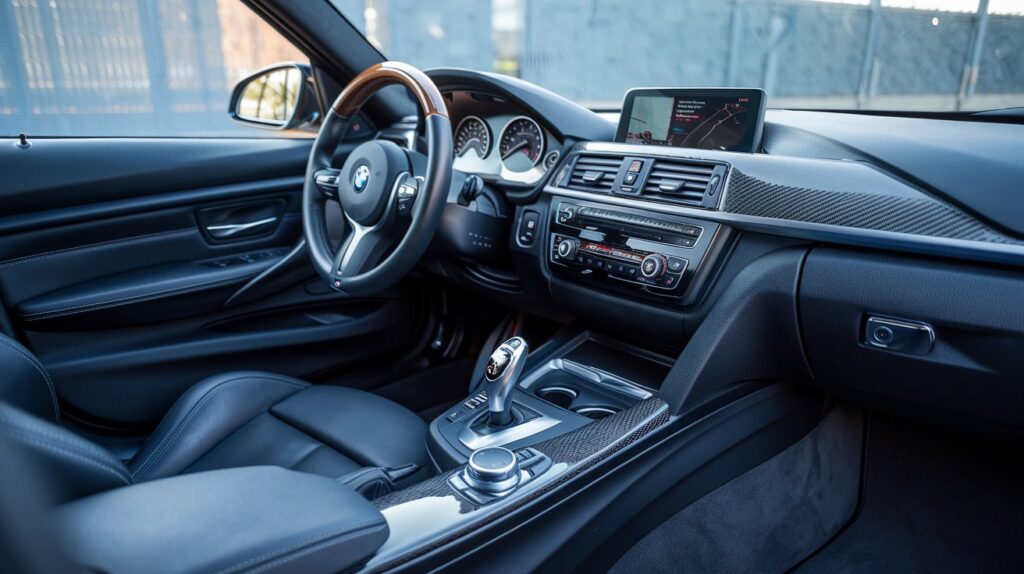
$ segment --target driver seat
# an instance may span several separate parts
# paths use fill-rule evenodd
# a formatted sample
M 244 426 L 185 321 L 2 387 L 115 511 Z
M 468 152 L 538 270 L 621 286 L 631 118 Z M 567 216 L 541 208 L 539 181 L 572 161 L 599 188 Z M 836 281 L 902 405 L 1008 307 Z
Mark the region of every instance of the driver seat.
M 337 478 L 362 474 L 367 467 L 405 468 L 403 485 L 424 478 L 433 472 L 426 448 L 426 424 L 417 415 L 390 400 L 361 390 L 325 385 L 316 386 L 291 377 L 259 371 L 232 372 L 207 378 L 184 392 L 131 461 L 123 462 L 104 448 L 60 425 L 60 411 L 54 386 L 44 367 L 30 351 L 11 338 L 0 336 L 0 432 L 24 450 L 42 469 L 56 503 L 135 483 L 187 473 L 242 466 L 271 465 Z

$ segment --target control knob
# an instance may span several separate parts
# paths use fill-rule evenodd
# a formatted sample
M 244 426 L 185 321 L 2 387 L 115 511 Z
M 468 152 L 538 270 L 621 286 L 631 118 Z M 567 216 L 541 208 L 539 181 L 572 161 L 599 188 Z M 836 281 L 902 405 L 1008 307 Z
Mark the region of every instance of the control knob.
M 557 244 L 556 249 L 559 256 L 564 259 L 571 260 L 575 258 L 577 247 L 577 241 L 570 238 L 562 238 Z
M 518 485 L 520 478 L 518 461 L 514 453 L 504 447 L 486 447 L 474 451 L 469 458 L 468 463 L 463 472 L 463 478 L 469 486 L 475 489 L 492 493 L 499 493 L 510 490 Z
M 561 208 L 558 215 L 558 219 L 560 223 L 566 223 L 570 221 L 574 218 L 576 214 L 576 209 L 572 206 L 566 206 L 568 207 Z
M 667 260 L 665 256 L 658 254 L 650 254 L 643 259 L 641 263 L 640 270 L 642 276 L 649 279 L 654 279 L 660 277 L 665 273 L 667 265 Z

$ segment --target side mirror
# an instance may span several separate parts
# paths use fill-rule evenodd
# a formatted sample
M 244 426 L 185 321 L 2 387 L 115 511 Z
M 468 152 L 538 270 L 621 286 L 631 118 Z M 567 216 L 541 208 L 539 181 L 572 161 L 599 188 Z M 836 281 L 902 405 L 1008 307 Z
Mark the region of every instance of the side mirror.
M 309 66 L 301 64 L 278 64 L 262 70 L 238 82 L 233 89 L 229 105 L 229 114 L 232 119 L 253 126 L 280 130 L 296 128 L 304 124 L 315 122 L 319 116 L 319 109 L 310 82 L 311 75 Z

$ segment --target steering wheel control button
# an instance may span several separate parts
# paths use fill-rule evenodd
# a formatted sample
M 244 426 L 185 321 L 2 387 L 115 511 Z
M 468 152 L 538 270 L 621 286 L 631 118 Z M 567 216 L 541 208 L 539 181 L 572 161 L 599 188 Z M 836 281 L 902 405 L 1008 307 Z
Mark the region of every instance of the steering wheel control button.
M 333 169 L 323 169 L 316 172 L 314 176 L 314 182 L 318 190 L 326 197 L 332 198 L 337 197 L 339 184 L 339 170 Z
M 515 454 L 511 451 L 502 447 L 487 447 L 474 451 L 471 455 L 463 473 L 463 478 L 468 485 L 477 490 L 490 493 L 501 493 L 515 488 L 520 482 L 519 462 Z
M 642 262 L 640 268 L 642 276 L 649 279 L 653 279 L 661 277 L 665 272 L 667 264 L 665 256 L 658 254 L 652 254 L 645 257 Z
M 419 181 L 413 177 L 407 177 L 399 186 L 397 192 L 397 206 L 399 215 L 408 215 L 411 211 L 412 206 L 418 192 Z

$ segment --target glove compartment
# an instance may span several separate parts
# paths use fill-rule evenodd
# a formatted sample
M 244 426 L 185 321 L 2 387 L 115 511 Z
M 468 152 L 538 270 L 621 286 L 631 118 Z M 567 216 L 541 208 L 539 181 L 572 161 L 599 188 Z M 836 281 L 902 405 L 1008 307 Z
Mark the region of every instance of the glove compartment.
M 812 250 L 806 260 L 800 283 L 799 310 L 803 344 L 816 381 L 827 390 L 842 397 L 867 398 L 873 405 L 901 412 L 908 406 L 927 407 L 921 410 L 940 420 L 948 413 L 1024 429 L 1024 273 L 1016 269 L 826 248 Z M 873 317 L 929 327 L 933 334 L 931 345 L 913 344 L 902 350 L 879 347 L 877 339 L 872 341 Z

